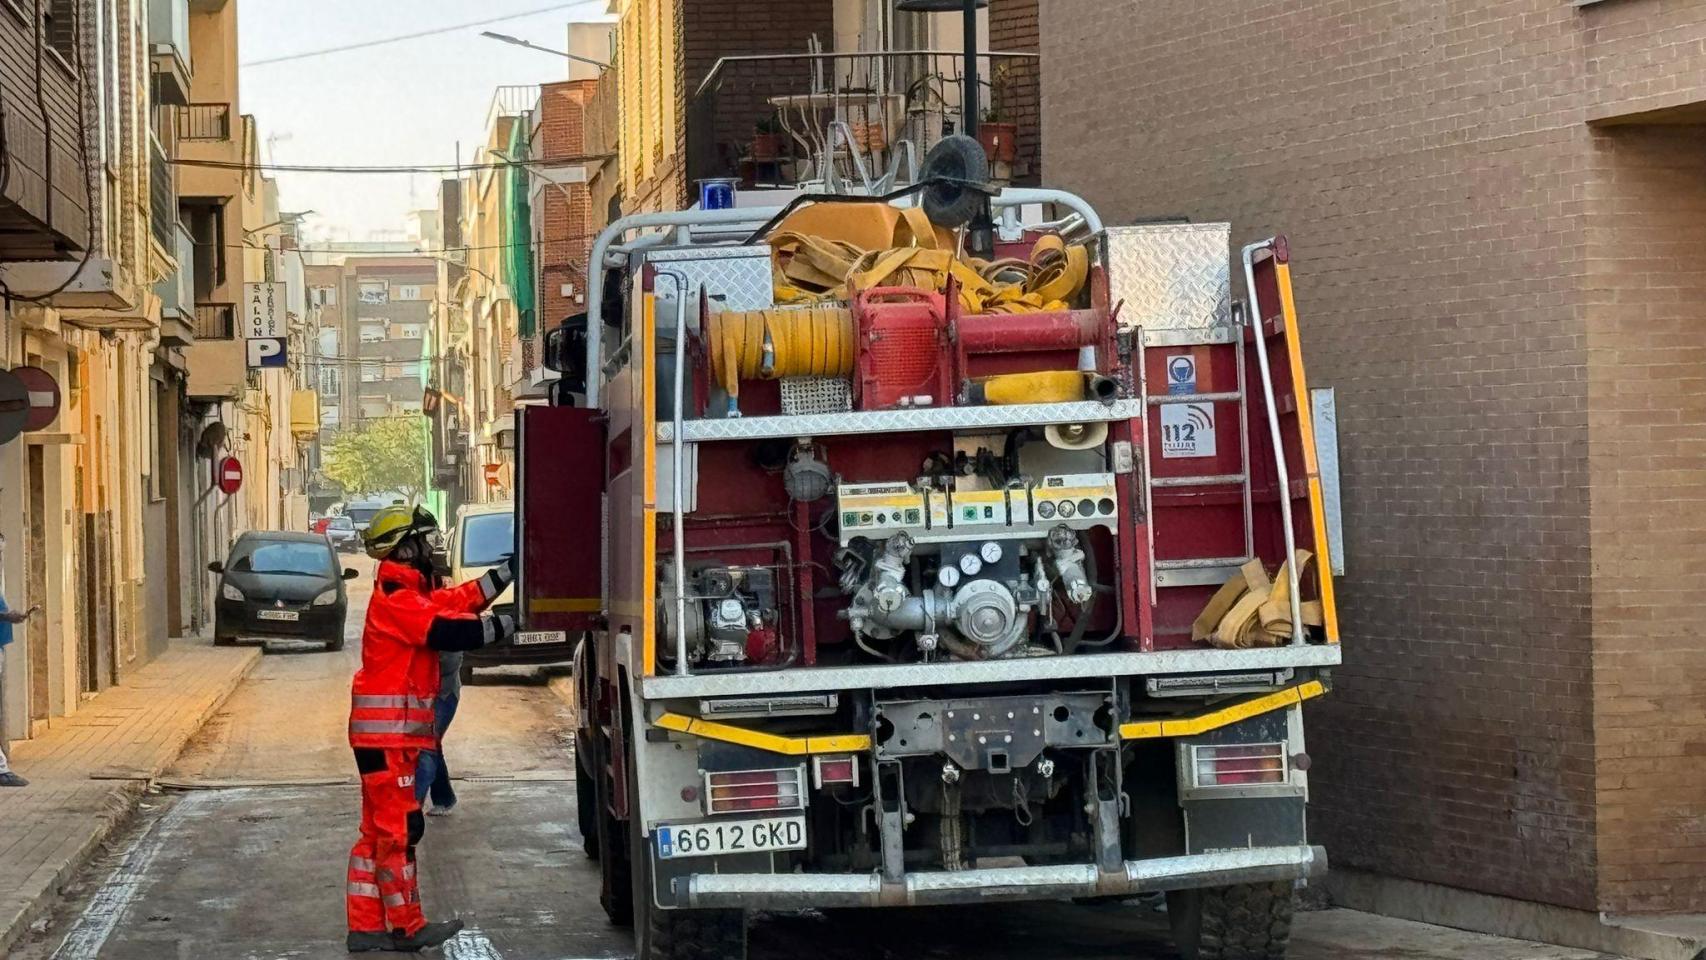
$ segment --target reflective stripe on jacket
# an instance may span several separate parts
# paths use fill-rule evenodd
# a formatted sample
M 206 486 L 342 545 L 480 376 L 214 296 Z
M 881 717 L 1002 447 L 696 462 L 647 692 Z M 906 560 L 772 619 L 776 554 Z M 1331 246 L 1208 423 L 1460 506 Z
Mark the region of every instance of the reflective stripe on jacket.
M 362 644 L 362 665 L 353 677 L 349 737 L 352 747 L 432 749 L 436 747 L 433 702 L 439 687 L 439 652 L 428 647 L 428 635 L 437 620 L 474 620 L 489 599 L 479 579 L 448 589 L 434 589 L 431 581 L 413 566 L 386 560 L 379 565 L 365 622 Z

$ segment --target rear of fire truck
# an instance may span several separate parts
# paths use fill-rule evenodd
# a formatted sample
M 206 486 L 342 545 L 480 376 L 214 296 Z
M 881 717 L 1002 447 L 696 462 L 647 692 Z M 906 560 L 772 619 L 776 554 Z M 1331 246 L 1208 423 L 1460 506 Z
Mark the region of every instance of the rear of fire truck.
M 1302 703 L 1325 693 L 1339 653 L 1310 413 L 1283 237 L 1232 251 L 1227 224 L 1104 225 L 1084 201 L 1059 191 L 1007 189 L 992 200 L 1000 228 L 993 257 L 967 257 L 957 232 L 924 222 L 909 202 L 645 215 L 613 224 L 593 251 L 610 272 L 592 285 L 589 327 L 553 335 L 565 379 L 558 406 L 525 409 L 520 432 L 524 610 L 530 626 L 585 631 L 577 661 L 580 824 L 612 919 L 635 925 L 641 958 L 745 956 L 745 912 L 1163 894 L 1184 957 L 1283 957 L 1295 883 L 1325 871 L 1324 852 L 1308 843 Z

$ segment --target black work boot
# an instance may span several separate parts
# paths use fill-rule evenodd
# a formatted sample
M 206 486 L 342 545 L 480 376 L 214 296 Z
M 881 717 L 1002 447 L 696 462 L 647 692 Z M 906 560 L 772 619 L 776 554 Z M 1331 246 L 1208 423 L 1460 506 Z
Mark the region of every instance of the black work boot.
M 439 946 L 456 936 L 464 928 L 464 923 L 459 918 L 445 921 L 429 922 L 412 935 L 405 935 L 400 931 L 393 932 L 389 949 L 396 952 L 415 952 Z
M 346 938 L 346 950 L 351 953 L 382 951 L 387 951 L 391 949 L 392 941 L 392 933 L 385 931 L 370 932 L 364 931 L 350 931 Z

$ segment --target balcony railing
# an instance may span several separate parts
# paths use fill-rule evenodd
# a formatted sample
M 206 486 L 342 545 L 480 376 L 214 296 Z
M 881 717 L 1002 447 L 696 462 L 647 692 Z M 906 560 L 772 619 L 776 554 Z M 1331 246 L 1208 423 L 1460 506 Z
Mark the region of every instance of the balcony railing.
M 174 172 L 160 143 L 150 134 L 150 209 L 153 234 L 163 249 L 172 252 L 174 244 L 173 229 L 178 225 L 178 204 L 174 178 Z
M 226 103 L 198 103 L 176 108 L 176 125 L 179 138 L 183 140 L 220 141 L 231 139 L 231 105 Z
M 907 182 L 914 164 L 944 135 L 964 129 L 963 55 L 954 51 L 917 50 L 879 52 L 734 56 L 720 59 L 689 99 L 688 132 L 688 180 L 732 176 L 754 186 L 787 186 L 836 179 L 858 185 L 896 173 L 889 185 Z M 979 101 L 972 106 L 981 118 L 1035 126 L 1036 54 L 993 52 L 979 58 Z M 1020 142 L 1035 151 L 1035 130 Z M 1035 159 L 1021 156 L 1014 161 L 1015 169 Z M 1009 116 L 1023 108 L 1030 116 Z
M 202 303 L 195 306 L 195 336 L 197 340 L 233 340 L 236 332 L 236 306 L 229 303 L 218 304 Z

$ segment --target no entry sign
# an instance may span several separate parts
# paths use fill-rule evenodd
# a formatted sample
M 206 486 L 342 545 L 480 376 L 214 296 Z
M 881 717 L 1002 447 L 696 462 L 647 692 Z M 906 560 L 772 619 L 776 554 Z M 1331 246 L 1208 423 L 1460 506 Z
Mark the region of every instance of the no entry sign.
M 29 409 L 27 413 L 24 428 L 25 432 L 42 430 L 51 425 L 57 417 L 61 404 L 61 391 L 55 379 L 47 371 L 31 366 L 13 368 L 11 373 L 22 382 L 28 394 Z
M 216 467 L 215 482 L 219 490 L 227 495 L 235 494 L 241 489 L 243 480 L 243 468 L 241 463 L 237 458 L 228 456 L 219 461 Z

